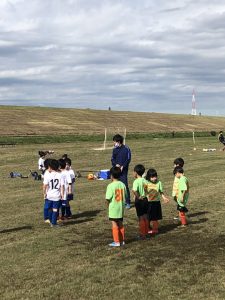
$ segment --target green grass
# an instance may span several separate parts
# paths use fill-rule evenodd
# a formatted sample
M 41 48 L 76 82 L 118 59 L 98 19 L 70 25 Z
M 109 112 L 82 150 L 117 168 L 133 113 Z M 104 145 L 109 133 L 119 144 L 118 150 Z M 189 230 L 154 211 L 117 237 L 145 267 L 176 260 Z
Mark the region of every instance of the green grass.
M 132 169 L 136 163 L 143 163 L 147 168 L 152 167 L 156 168 L 164 185 L 166 193 L 170 195 L 173 181 L 172 169 L 174 157 L 182 156 L 185 160 L 185 175 L 190 179 L 191 193 L 189 208 L 190 223 L 187 229 L 179 229 L 173 221 L 176 211 L 173 201 L 163 207 L 163 218 L 160 229 L 160 234 L 148 241 L 135 241 L 138 230 L 135 209 L 126 211 L 125 220 L 127 245 L 120 249 L 110 249 L 107 245 L 111 240 L 111 227 L 107 217 L 107 210 L 104 199 L 106 185 L 109 181 L 87 181 L 85 176 L 76 181 L 76 200 L 71 203 L 75 217 L 62 228 L 55 230 L 44 224 L 42 218 L 43 202 L 40 182 L 30 179 L 8 178 L 10 171 L 17 171 L 26 175 L 29 171 L 37 169 L 37 150 L 49 148 L 48 144 L 34 145 L 19 145 L 14 148 L 0 148 L 1 159 L 2 163 L 0 168 L 1 180 L 1 205 L 0 256 L 1 260 L 0 299 L 135 299 L 225 299 L 225 274 L 224 251 L 225 245 L 224 202 L 225 188 L 223 176 L 224 172 L 224 152 L 218 151 L 210 153 L 202 153 L 202 148 L 219 148 L 216 139 L 211 137 L 205 138 L 197 138 L 197 151 L 193 151 L 192 138 L 172 139 L 150 139 L 126 140 L 133 152 L 129 175 L 130 185 L 132 184 Z M 110 167 L 111 150 L 100 152 L 91 149 L 99 146 L 99 142 L 78 142 L 50 144 L 57 158 L 67 152 L 73 160 L 73 165 L 76 170 L 89 169 L 104 169 Z

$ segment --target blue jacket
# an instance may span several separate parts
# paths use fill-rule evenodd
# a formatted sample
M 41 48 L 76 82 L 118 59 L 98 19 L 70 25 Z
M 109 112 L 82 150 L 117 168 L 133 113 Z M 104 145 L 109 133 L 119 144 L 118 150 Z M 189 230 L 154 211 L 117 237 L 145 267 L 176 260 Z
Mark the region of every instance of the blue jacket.
M 114 148 L 112 154 L 111 163 L 112 161 L 112 166 L 116 166 L 118 163 L 121 166 L 123 166 L 124 171 L 127 170 L 128 170 L 129 164 L 131 160 L 131 152 L 128 146 L 124 145 L 123 145 L 120 147 Z

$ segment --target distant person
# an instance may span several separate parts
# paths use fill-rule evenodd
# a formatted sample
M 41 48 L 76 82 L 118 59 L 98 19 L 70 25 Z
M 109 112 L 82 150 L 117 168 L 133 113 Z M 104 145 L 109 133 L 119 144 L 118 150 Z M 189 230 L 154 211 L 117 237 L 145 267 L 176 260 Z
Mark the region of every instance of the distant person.
M 148 199 L 147 199 L 145 190 L 147 183 L 146 179 L 142 177 L 145 172 L 145 168 L 143 165 L 139 164 L 134 167 L 134 177 L 135 179 L 133 183 L 133 187 L 132 189 L 135 199 L 135 206 L 138 219 L 139 223 L 139 230 L 140 234 L 139 238 L 141 239 L 145 239 L 148 235 L 149 228 L 149 224 L 147 215 L 148 211 Z
M 187 178 L 187 177 L 184 176 L 184 171 L 182 167 L 178 166 L 174 168 L 174 175 L 179 179 L 178 188 L 177 207 L 178 212 L 179 210 L 179 215 L 181 223 L 182 228 L 183 227 L 187 226 L 187 221 L 185 213 L 189 212 L 186 206 L 189 198 L 189 182 Z
M 72 213 L 70 203 L 71 200 L 74 200 L 75 183 L 75 175 L 74 171 L 71 166 L 72 162 L 70 158 L 66 158 L 65 160 L 66 164 L 66 170 L 68 171 L 71 178 L 72 183 L 71 188 L 71 192 L 72 193 L 68 194 L 67 200 L 68 200 L 66 208 L 66 213 L 65 218 L 70 219 L 72 218 Z
M 111 161 L 113 167 L 119 167 L 121 171 L 121 174 L 119 180 L 123 182 L 125 184 L 127 191 L 126 204 L 126 208 L 130 209 L 130 193 L 128 185 L 128 174 L 129 164 L 131 160 L 131 152 L 128 146 L 127 146 L 123 144 L 124 138 L 120 134 L 116 134 L 113 138 L 114 145 L 114 149 L 113 149 Z
M 46 155 L 47 154 L 43 151 L 38 151 L 39 157 L 38 164 L 38 168 L 41 172 L 43 175 L 45 171 L 46 170 L 44 164 L 45 159 Z
M 124 238 L 125 240 L 125 232 L 123 224 L 124 209 L 126 193 L 126 188 L 124 184 L 119 179 L 121 175 L 121 171 L 119 167 L 112 167 L 110 170 L 111 178 L 112 182 L 107 186 L 106 194 L 105 198 L 107 202 L 108 206 L 108 213 L 109 219 L 112 223 L 112 228 L 113 242 L 109 244 L 109 246 L 114 247 L 119 247 L 124 245 L 125 243 Z
M 220 131 L 218 137 L 219 142 L 222 143 L 224 147 L 223 147 L 222 151 L 224 151 L 225 149 L 225 139 L 223 133 L 223 131 Z

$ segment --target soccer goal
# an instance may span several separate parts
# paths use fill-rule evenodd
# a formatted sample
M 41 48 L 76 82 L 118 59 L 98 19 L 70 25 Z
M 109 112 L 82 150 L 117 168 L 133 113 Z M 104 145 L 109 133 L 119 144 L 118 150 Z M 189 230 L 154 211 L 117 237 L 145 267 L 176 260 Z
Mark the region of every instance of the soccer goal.
M 117 134 L 119 134 L 123 136 L 124 140 L 124 145 L 126 141 L 126 137 L 127 133 L 126 128 L 123 128 L 113 127 L 111 128 L 105 128 L 104 131 L 104 140 L 102 146 L 103 147 L 95 148 L 93 149 L 96 150 L 104 150 L 111 149 L 113 148 L 113 144 L 112 140 L 114 135 Z

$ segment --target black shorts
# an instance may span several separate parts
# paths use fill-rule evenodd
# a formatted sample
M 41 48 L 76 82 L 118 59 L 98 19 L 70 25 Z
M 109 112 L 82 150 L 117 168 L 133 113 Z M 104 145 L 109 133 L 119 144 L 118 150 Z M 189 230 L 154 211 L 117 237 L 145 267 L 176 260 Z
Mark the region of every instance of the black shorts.
M 123 218 L 109 218 L 110 221 L 118 222 L 119 221 L 123 222 Z
M 185 206 L 183 207 L 179 205 L 177 205 L 177 210 L 181 212 L 185 212 L 184 213 L 188 212 L 188 210 Z
M 163 219 L 162 218 L 162 212 L 161 205 L 160 201 L 148 201 L 148 217 L 149 221 L 154 221 Z
M 135 199 L 135 205 L 137 216 L 140 217 L 146 214 L 147 214 L 148 210 L 148 202 L 147 198 L 143 198 L 145 199 Z

